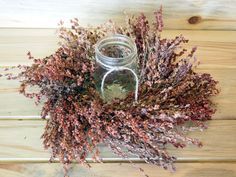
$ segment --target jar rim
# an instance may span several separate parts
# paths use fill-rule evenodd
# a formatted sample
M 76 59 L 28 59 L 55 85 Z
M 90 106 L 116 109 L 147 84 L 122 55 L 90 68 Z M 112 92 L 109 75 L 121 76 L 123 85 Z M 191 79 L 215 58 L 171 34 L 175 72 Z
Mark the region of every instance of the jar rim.
M 110 35 L 103 38 L 98 41 L 95 46 L 95 50 L 96 60 L 99 60 L 100 63 L 107 66 L 123 66 L 131 64 L 136 57 L 137 55 L 137 50 L 135 42 L 129 37 L 125 35 L 121 34 L 112 34 L 114 35 Z M 110 57 L 105 55 L 101 52 L 101 48 L 105 46 L 107 44 L 112 43 L 112 42 L 117 45 L 124 45 L 128 48 L 129 48 L 131 52 L 126 56 L 122 57 Z

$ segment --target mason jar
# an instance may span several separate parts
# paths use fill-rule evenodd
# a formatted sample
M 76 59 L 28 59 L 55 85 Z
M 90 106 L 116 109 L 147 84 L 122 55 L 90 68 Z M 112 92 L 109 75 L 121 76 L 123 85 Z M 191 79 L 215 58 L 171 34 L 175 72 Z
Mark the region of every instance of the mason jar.
M 130 92 L 134 92 L 134 98 L 137 102 L 138 92 L 138 84 L 137 61 L 137 49 L 135 43 L 132 39 L 127 36 L 119 34 L 108 36 L 104 38 L 97 42 L 95 46 L 95 57 L 96 61 L 95 70 L 95 74 L 94 79 L 95 77 L 96 86 L 102 97 L 106 101 L 110 101 L 115 98 L 125 98 Z

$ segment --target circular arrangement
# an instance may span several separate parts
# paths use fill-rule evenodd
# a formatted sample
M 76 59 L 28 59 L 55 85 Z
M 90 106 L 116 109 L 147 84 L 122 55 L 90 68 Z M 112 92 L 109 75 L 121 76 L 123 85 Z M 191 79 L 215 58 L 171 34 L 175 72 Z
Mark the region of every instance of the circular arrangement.
M 201 147 L 201 142 L 196 139 L 187 137 L 186 133 L 197 128 L 205 128 L 204 121 L 209 120 L 216 109 L 209 98 L 219 92 L 216 87 L 217 83 L 208 73 L 197 73 L 193 70 L 198 64 L 194 55 L 196 48 L 192 49 L 189 53 L 182 46 L 187 40 L 181 35 L 173 39 L 160 38 L 163 25 L 161 9 L 154 13 L 155 18 L 154 22 L 148 21 L 144 14 L 134 17 L 128 18 L 126 26 L 122 27 L 110 22 L 97 27 L 91 27 L 85 28 L 80 26 L 77 19 L 71 20 L 72 25 L 70 29 L 65 28 L 62 23 L 59 32 L 61 40 L 58 50 L 52 55 L 42 59 L 37 59 L 28 54 L 33 63 L 31 66 L 20 66 L 21 72 L 17 78 L 21 78 L 21 93 L 30 98 L 36 98 L 36 103 L 43 102 L 42 115 L 43 119 L 49 116 L 42 138 L 45 148 L 52 150 L 52 159 L 57 157 L 66 167 L 75 160 L 79 163 L 86 163 L 87 154 L 92 154 L 95 161 L 100 161 L 98 144 L 102 143 L 111 148 L 113 152 L 123 158 L 128 159 L 130 154 L 138 157 L 146 162 L 158 165 L 170 170 L 174 169 L 173 162 L 177 159 L 167 152 L 170 145 L 180 149 L 191 143 Z M 95 51 L 96 43 L 103 38 L 114 34 L 118 34 L 127 36 L 134 41 L 137 51 L 138 98 L 135 103 L 135 88 L 123 98 L 116 98 L 106 101 L 101 97 L 96 78 L 97 65 Z M 31 86 L 39 89 L 34 93 L 27 91 Z

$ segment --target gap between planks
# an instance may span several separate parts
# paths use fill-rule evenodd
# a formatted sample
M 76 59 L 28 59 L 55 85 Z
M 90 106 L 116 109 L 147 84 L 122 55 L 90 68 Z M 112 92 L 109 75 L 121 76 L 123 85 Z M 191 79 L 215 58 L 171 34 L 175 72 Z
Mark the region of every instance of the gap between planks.
M 178 159 L 177 157 L 176 163 L 236 163 L 236 158 L 230 158 L 226 159 L 222 158 L 210 158 L 206 159 L 198 158 L 183 158 L 179 157 Z M 3 163 L 60 163 L 59 159 L 55 158 L 54 160 L 50 161 L 50 158 L 0 158 L 0 164 Z M 143 160 L 138 158 L 131 158 L 127 159 L 119 158 L 102 158 L 100 159 L 102 163 L 130 163 L 131 160 L 134 163 L 147 163 Z M 100 162 L 96 162 L 91 158 L 86 158 L 86 162 L 89 163 L 98 163 Z M 75 161 L 73 161 L 73 163 L 78 163 Z

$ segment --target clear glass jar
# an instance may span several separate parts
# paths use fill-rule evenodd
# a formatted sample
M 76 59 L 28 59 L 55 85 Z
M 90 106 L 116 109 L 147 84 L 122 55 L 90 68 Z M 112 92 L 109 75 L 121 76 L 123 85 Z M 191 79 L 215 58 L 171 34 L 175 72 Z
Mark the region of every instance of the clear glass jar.
M 114 35 L 105 37 L 96 43 L 95 50 L 96 65 L 95 72 L 95 79 L 97 88 L 105 101 L 110 101 L 115 98 L 125 98 L 129 92 L 135 91 L 135 100 L 137 101 L 138 84 L 137 67 L 137 49 L 135 43 L 127 36 L 119 34 Z

